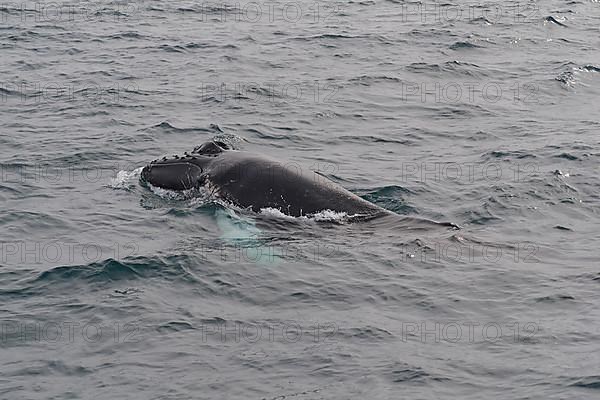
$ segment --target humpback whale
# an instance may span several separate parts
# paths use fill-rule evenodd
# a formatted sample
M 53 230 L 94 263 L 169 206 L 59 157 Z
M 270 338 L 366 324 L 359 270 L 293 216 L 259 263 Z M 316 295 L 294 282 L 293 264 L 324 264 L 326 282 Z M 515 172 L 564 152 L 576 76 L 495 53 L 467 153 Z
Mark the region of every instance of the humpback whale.
M 304 169 L 294 164 L 285 164 L 273 159 L 248 152 L 234 150 L 221 141 L 209 141 L 195 148 L 191 153 L 153 161 L 142 169 L 141 180 L 159 188 L 179 191 L 205 187 L 211 188 L 221 198 L 239 207 L 259 212 L 263 209 L 270 208 L 276 209 L 289 216 L 309 216 L 327 210 L 343 213 L 351 217 L 362 218 L 372 218 L 385 215 L 398 215 L 382 208 L 354 194 L 316 172 Z

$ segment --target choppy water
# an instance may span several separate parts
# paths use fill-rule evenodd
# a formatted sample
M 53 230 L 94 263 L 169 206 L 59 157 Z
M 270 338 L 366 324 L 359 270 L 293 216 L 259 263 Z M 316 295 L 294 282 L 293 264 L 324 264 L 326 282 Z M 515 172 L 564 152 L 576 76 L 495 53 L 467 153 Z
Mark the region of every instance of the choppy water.
M 8 2 L 0 7 L 0 173 L 0 399 L 118 398 L 123 399 L 332 399 L 467 398 L 529 399 L 598 398 L 600 386 L 599 160 L 600 10 L 598 2 L 408 2 L 400 1 L 235 3 L 155 0 L 142 2 Z M 399 214 L 456 222 L 464 228 L 460 232 L 410 230 L 385 220 L 352 225 L 341 220 L 290 219 L 268 212 L 257 216 L 193 198 L 169 198 L 139 185 L 139 167 L 159 156 L 181 153 L 217 135 L 236 141 L 240 147 L 320 171 L 352 191 Z

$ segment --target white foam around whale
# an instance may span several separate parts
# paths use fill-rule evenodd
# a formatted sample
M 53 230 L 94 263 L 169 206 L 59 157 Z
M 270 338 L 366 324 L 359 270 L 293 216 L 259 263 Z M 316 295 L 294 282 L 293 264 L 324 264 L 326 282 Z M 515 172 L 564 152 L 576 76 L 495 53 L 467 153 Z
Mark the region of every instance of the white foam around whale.
M 116 177 L 110 179 L 109 187 L 116 189 L 124 189 L 126 190 L 131 188 L 139 178 L 139 177 L 143 168 L 142 166 L 131 171 L 123 170 L 118 171 Z
M 327 209 L 311 215 L 309 216 L 302 216 L 298 217 L 290 216 L 284 213 L 280 209 L 270 208 L 261 208 L 261 214 L 264 215 L 279 218 L 293 220 L 298 219 L 315 220 L 313 221 L 324 222 L 328 221 L 331 222 L 342 222 L 347 220 L 350 216 L 345 212 L 338 212 Z

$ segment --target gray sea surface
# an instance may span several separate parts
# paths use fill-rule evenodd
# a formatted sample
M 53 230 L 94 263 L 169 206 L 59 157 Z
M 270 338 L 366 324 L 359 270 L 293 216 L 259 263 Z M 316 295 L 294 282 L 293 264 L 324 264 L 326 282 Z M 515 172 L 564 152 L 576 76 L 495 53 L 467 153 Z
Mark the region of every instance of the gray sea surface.
M 600 397 L 600 101 L 600 4 L 596 1 L 317 1 L 259 2 L 146 1 L 0 2 L 0 399 L 596 399 Z M 322 174 L 369 201 L 401 215 L 457 223 L 462 229 L 414 229 L 385 218 L 353 223 L 340 214 L 292 219 L 269 209 L 257 214 L 205 198 L 154 191 L 139 182 L 140 168 L 157 157 L 181 154 L 212 138 Z

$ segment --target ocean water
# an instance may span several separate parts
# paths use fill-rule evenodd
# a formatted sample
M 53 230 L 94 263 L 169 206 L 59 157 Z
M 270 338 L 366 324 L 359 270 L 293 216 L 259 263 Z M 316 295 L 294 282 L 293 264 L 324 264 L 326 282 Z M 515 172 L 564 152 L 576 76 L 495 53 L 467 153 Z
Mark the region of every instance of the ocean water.
M 372 1 L 215 2 L 154 0 L 134 2 L 111 1 L 3 2 L 0 7 L 0 399 L 591 399 L 600 396 L 600 218 L 600 101 L 600 3 L 593 1 L 452 2 Z M 374 203 L 402 215 L 455 222 L 461 230 L 417 229 L 385 219 L 356 223 L 327 211 L 314 218 L 290 218 L 272 209 L 255 214 L 201 197 L 150 190 L 139 182 L 140 167 L 159 156 L 179 154 L 215 137 L 296 166 L 315 170 Z

